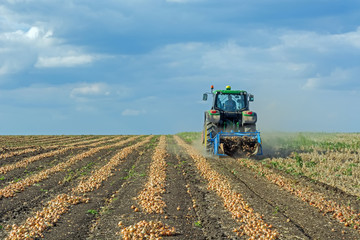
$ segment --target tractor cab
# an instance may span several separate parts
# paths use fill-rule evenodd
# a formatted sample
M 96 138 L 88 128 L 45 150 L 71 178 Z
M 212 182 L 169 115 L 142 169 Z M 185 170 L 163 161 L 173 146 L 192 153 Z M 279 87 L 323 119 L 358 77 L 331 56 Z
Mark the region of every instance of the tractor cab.
M 231 87 L 229 86 L 226 87 L 226 90 L 213 90 L 213 86 L 211 86 L 211 91 L 210 93 L 204 93 L 203 98 L 204 101 L 206 101 L 208 96 L 208 94 L 212 94 L 213 96 L 213 104 L 212 109 L 221 111 L 238 112 L 246 110 L 250 109 L 249 108 L 249 102 L 251 102 L 254 100 L 254 96 L 250 94 L 249 95 L 246 91 L 238 90 L 231 90 Z
M 232 93 L 225 93 L 222 91 L 217 91 L 215 94 L 213 108 L 214 109 L 221 111 L 238 112 L 248 109 L 248 105 L 247 96 L 246 92 Z

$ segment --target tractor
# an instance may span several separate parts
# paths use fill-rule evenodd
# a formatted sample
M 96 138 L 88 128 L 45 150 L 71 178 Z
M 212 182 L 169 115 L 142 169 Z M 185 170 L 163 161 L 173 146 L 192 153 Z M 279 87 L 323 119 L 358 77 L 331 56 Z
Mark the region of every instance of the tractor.
M 202 135 L 202 141 L 205 146 L 206 151 L 211 154 L 221 156 L 239 156 L 262 155 L 262 148 L 260 134 L 256 129 L 257 115 L 254 111 L 249 110 L 249 103 L 254 101 L 254 96 L 242 90 L 232 90 L 230 86 L 226 86 L 226 90 L 214 90 L 214 85 L 211 86 L 211 92 L 203 93 L 203 100 L 208 101 L 208 95 L 212 95 L 212 108 L 204 113 L 204 125 Z

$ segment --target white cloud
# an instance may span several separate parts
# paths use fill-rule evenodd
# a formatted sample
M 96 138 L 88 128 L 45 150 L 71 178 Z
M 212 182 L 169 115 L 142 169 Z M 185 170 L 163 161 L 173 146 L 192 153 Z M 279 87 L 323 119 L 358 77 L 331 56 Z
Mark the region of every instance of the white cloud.
M 311 90 L 318 89 L 321 85 L 321 84 L 319 80 L 321 79 L 317 78 L 309 78 L 303 86 L 303 89 L 307 90 Z
M 74 67 L 89 64 L 101 58 L 99 55 L 87 53 L 79 47 L 65 44 L 63 40 L 55 37 L 52 30 L 41 26 L 29 26 L 27 31 L 17 30 L 0 33 L 1 54 L 0 57 L 0 75 L 10 74 L 23 71 L 29 68 L 35 67 L 40 68 L 70 67 Z
M 86 97 L 103 96 L 109 96 L 111 92 L 110 93 L 110 88 L 107 84 L 103 83 L 91 83 L 89 84 L 83 84 L 80 86 L 76 87 L 71 90 L 70 96 L 74 98 Z
M 323 76 L 319 75 L 315 77 L 307 79 L 307 80 L 303 86 L 303 89 L 308 90 L 324 89 L 331 90 L 339 91 L 343 90 L 352 91 L 360 91 L 360 82 L 358 81 L 358 77 L 360 73 L 360 69 L 356 68 L 346 69 L 336 68 L 327 75 Z
M 26 32 L 22 30 L 17 30 L 9 32 L 4 32 L 0 34 L 0 41 L 2 41 L 4 45 L 13 46 L 26 45 L 34 47 L 45 47 L 49 45 L 55 45 L 60 43 L 60 41 L 54 38 L 52 38 L 53 32 L 50 30 L 45 30 L 44 28 L 37 26 L 31 26 Z
M 80 55 L 76 56 L 72 56 L 52 57 L 39 57 L 34 67 L 41 68 L 62 67 L 75 67 L 79 65 L 89 64 L 90 63 L 94 61 L 95 57 L 90 55 Z
M 0 75 L 4 75 L 10 72 L 10 68 L 8 64 L 2 64 L 4 65 L 0 66 Z
M 111 85 L 104 83 L 86 83 L 78 84 L 73 84 L 52 85 L 36 84 L 26 87 L 22 87 L 13 89 L 4 89 L 0 90 L 0 104 L 4 107 L 15 107 L 34 109 L 46 109 L 63 112 L 67 115 L 76 112 L 83 114 L 91 113 L 92 114 L 107 113 L 112 112 L 109 114 L 120 116 L 123 109 L 121 105 L 129 106 L 126 98 L 124 98 L 125 94 L 129 94 L 131 91 L 125 87 L 120 86 L 117 84 Z M 133 112 L 125 111 L 125 115 L 143 114 L 145 111 Z M 122 92 L 122 95 L 117 94 Z
M 278 41 L 270 46 L 243 46 L 234 39 L 224 43 L 211 44 L 195 43 L 168 45 L 163 50 L 156 53 L 161 55 L 169 71 L 181 70 L 181 73 L 191 72 L 194 77 L 194 72 L 189 69 L 197 68 L 196 74 L 201 75 L 206 79 L 212 78 L 216 81 L 227 82 L 240 82 L 254 88 L 259 88 L 266 86 L 275 89 L 279 87 L 297 88 L 299 90 L 319 89 L 348 90 L 355 87 L 359 90 L 360 82 L 356 79 L 360 72 L 360 67 L 355 63 L 360 61 L 360 27 L 354 31 L 338 34 L 324 34 L 302 31 L 284 31 L 277 34 Z M 274 39 L 273 33 L 268 33 Z
M 91 83 L 71 84 L 68 93 L 67 97 L 74 102 L 77 111 L 86 112 L 94 112 L 104 108 L 108 108 L 112 111 L 121 111 L 120 104 L 129 101 L 128 99 L 132 92 L 128 87 L 117 84 L 109 84 L 101 82 L 102 83 Z
M 337 36 L 342 40 L 344 40 L 344 41 L 349 43 L 358 48 L 360 48 L 360 27 L 358 27 L 356 31 L 352 32 L 349 32 L 341 35 L 341 34 Z
M 26 36 L 30 39 L 37 39 L 39 37 L 40 33 L 40 31 L 38 27 L 31 27 L 25 35 Z M 50 34 L 49 34 L 50 36 L 52 35 Z

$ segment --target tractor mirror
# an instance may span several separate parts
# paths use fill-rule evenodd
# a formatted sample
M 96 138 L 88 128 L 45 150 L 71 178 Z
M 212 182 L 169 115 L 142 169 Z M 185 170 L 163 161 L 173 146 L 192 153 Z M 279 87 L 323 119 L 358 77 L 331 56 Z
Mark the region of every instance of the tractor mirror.
M 205 92 L 203 95 L 203 101 L 207 101 L 208 96 Z
M 249 101 L 252 102 L 254 101 L 254 96 L 250 94 L 249 97 Z

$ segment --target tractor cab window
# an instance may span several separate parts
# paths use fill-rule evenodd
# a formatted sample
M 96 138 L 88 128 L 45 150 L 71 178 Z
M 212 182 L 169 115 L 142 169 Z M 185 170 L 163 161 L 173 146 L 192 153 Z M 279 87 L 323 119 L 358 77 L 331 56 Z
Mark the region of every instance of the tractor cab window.
M 215 108 L 226 111 L 239 111 L 244 109 L 245 107 L 246 109 L 246 95 L 240 94 L 229 94 L 219 93 L 216 98 Z

